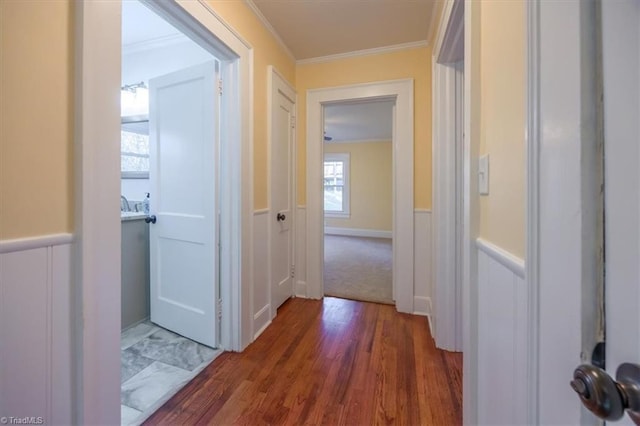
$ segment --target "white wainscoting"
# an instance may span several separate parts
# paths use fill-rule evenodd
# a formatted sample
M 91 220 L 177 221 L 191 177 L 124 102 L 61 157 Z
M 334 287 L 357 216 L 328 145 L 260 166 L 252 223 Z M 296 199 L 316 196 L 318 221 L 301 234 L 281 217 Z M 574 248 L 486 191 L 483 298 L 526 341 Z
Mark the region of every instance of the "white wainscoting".
M 72 338 L 71 270 L 72 234 L 58 234 L 26 239 L 0 241 L 0 417 L 7 418 L 41 417 L 44 424 L 72 424 Z
M 526 391 L 528 358 L 527 349 L 527 335 L 528 331 L 527 316 L 527 291 L 524 278 L 524 261 L 494 245 L 482 239 L 478 239 L 478 366 L 478 424 L 505 424 L 514 425 L 527 423 L 527 401 Z
M 306 268 L 307 261 L 306 256 L 306 236 L 307 232 L 306 227 L 306 206 L 297 206 L 296 217 L 296 243 L 295 266 L 295 289 L 294 289 L 296 297 L 307 297 Z
M 330 235 L 336 235 L 349 236 L 360 237 L 383 238 L 392 238 L 392 231 L 377 230 L 371 229 L 349 228 L 334 227 L 330 227 L 324 226 L 324 233 Z
M 271 302 L 270 269 L 269 265 L 270 261 L 269 230 L 269 209 L 254 210 L 253 221 L 253 282 L 254 284 L 252 296 L 253 316 L 253 333 L 254 339 L 258 337 L 271 322 L 272 317 L 271 312 Z
M 431 228 L 432 216 L 430 210 L 422 209 L 414 209 L 414 255 L 415 259 L 414 264 L 414 302 L 413 313 L 417 315 L 423 315 L 428 317 L 431 327 L 432 301 L 432 235 Z

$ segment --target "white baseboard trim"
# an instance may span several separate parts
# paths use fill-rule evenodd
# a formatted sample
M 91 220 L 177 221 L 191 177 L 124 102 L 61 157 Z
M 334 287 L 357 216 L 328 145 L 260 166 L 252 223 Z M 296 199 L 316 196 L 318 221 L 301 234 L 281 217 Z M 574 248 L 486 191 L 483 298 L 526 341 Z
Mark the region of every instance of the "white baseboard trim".
M 324 227 L 324 233 L 330 235 L 337 235 L 348 236 L 363 237 L 386 238 L 392 239 L 392 231 L 385 231 L 368 229 L 348 228 L 328 227 Z
M 413 314 L 417 315 L 426 316 L 430 316 L 432 312 L 432 305 L 431 298 L 429 297 L 418 296 L 414 296 L 414 310 Z
M 298 297 L 303 298 L 307 298 L 307 283 L 304 281 L 297 281 L 295 287 L 295 296 Z
M 254 335 L 254 341 L 271 323 L 271 319 L 269 315 L 270 313 L 270 305 L 268 304 L 261 308 L 258 312 L 254 314 L 254 329 L 256 325 L 260 328 L 258 330 Z
M 40 236 L 6 240 L 0 240 L 0 253 L 5 253 L 14 252 L 61 245 L 73 243 L 74 235 L 70 233 L 61 233 L 59 234 L 53 234 Z
M 476 241 L 477 248 L 484 252 L 490 257 L 504 266 L 520 278 L 524 279 L 525 275 L 525 264 L 524 260 L 489 242 L 479 237 Z

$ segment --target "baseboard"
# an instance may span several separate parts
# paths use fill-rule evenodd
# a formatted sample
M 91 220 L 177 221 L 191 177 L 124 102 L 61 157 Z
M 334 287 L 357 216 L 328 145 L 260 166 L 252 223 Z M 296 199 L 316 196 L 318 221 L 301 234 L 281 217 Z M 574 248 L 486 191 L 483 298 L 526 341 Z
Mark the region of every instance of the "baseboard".
M 295 287 L 295 296 L 297 297 L 306 298 L 307 296 L 307 283 L 304 281 L 297 281 Z
M 417 315 L 426 316 L 430 316 L 432 312 L 432 305 L 431 298 L 429 297 L 418 296 L 414 296 L 414 310 L 413 314 Z
M 328 227 L 324 227 L 324 233 L 330 235 L 352 236 L 359 237 L 386 238 L 392 239 L 392 231 L 385 231 L 368 229 L 348 228 Z
M 263 307 L 256 313 L 254 315 L 254 329 L 257 324 L 259 327 L 258 331 L 254 335 L 254 341 L 271 323 L 271 319 L 269 315 L 270 311 L 270 305 L 268 304 Z M 262 324 L 261 326 L 258 324 Z

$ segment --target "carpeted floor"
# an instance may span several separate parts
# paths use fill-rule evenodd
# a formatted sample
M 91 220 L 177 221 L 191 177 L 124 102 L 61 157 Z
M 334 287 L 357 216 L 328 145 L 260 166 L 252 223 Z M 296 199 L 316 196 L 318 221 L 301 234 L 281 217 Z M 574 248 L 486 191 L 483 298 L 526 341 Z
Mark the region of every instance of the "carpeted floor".
M 325 235 L 324 244 L 325 249 L 324 266 L 324 287 L 325 295 L 343 298 L 390 304 L 394 304 L 392 297 L 392 240 L 383 238 L 371 238 Z

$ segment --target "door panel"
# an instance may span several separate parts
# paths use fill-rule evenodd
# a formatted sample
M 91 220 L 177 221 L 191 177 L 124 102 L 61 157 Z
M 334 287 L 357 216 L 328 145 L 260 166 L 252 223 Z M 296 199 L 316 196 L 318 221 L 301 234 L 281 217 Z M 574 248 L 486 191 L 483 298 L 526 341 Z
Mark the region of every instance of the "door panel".
M 151 200 L 151 214 L 156 216 L 157 222 L 150 225 L 150 238 L 151 320 L 158 325 L 206 345 L 215 347 L 217 343 L 217 280 L 218 260 L 216 224 L 217 158 L 218 95 L 215 90 L 217 78 L 216 63 L 212 61 L 150 80 L 150 177 L 152 185 Z
M 614 378 L 617 367 L 623 362 L 640 363 L 640 159 L 640 0 L 621 0 L 613 2 L 602 1 L 605 152 L 606 282 L 605 287 L 607 359 L 606 363 L 609 374 Z M 634 424 L 626 416 L 620 424 Z
M 271 260 L 272 313 L 275 317 L 276 309 L 293 294 L 293 280 L 291 270 L 293 263 L 292 254 L 292 232 L 291 225 L 293 217 L 292 198 L 292 162 L 294 126 L 294 102 L 278 89 L 272 112 L 271 182 Z

